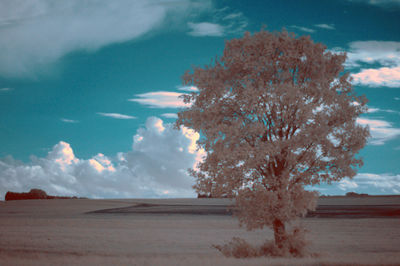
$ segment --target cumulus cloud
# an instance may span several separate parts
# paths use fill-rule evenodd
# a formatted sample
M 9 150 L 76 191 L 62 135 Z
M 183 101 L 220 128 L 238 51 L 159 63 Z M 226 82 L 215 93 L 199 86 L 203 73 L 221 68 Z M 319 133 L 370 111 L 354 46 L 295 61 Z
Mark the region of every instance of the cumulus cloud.
M 150 107 L 159 108 L 171 108 L 188 107 L 191 105 L 189 104 L 185 104 L 181 98 L 179 97 L 184 94 L 182 93 L 167 91 L 158 91 L 156 92 L 151 92 L 140 94 L 134 95 L 137 97 L 135 98 L 129 99 L 129 101 L 136 102 Z
M 102 116 L 109 117 L 117 119 L 136 119 L 136 117 L 128 115 L 121 114 L 117 113 L 106 113 L 98 112 L 97 114 L 101 115 Z
M 400 66 L 391 68 L 387 67 L 384 67 L 376 69 L 364 69 L 360 72 L 352 75 L 353 79 L 356 84 L 360 84 L 372 87 L 377 87 L 382 86 L 391 87 L 395 88 L 400 87 Z
M 15 0 L 2 0 L 0 4 L 0 75 L 15 77 L 35 75 L 37 71 L 60 58 L 64 55 L 76 50 L 87 50 L 92 51 L 113 43 L 118 43 L 137 38 L 161 26 L 170 17 L 169 24 L 182 18 L 191 10 L 200 11 L 210 6 L 210 1 L 197 1 L 187 0 L 173 1 L 151 0 L 122 0 L 118 1 L 96 0 L 81 1 L 77 0 L 62 1 L 42 0 L 29 1 Z
M 138 129 L 133 138 L 132 151 L 118 153 L 114 158 L 110 158 L 100 153 L 89 159 L 77 158 L 70 144 L 62 141 L 55 145 L 45 158 L 32 157 L 30 163 L 25 163 L 15 160 L 10 156 L 0 159 L 0 197 L 4 197 L 6 191 L 27 191 L 33 188 L 40 188 L 53 195 L 80 196 L 95 198 L 181 197 L 194 197 L 195 193 L 191 187 L 194 183 L 193 178 L 187 175 L 187 169 L 195 166 L 204 154 L 204 151 L 196 149 L 196 142 L 199 138 L 199 134 L 190 129 L 183 127 L 179 130 L 175 130 L 172 124 L 165 124 L 160 118 L 152 117 L 147 120 L 145 127 Z
M 369 144 L 374 145 L 382 145 L 386 142 L 393 139 L 397 138 L 400 134 L 400 128 L 396 128 L 392 126 L 392 124 L 384 120 L 373 119 L 359 118 L 358 117 L 357 122 L 362 125 L 368 125 L 370 130 L 371 136 L 369 140 Z
M 316 24 L 313 26 L 320 28 L 330 30 L 335 30 L 335 28 L 334 24 Z

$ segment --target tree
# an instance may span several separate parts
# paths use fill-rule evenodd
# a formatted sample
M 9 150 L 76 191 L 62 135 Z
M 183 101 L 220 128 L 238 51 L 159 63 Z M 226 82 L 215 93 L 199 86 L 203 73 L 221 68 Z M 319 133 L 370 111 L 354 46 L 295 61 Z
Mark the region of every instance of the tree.
M 344 73 L 343 64 L 347 55 L 331 53 L 323 44 L 313 42 L 309 37 L 297 37 L 285 31 L 274 33 L 263 31 L 252 35 L 247 33 L 241 39 L 233 39 L 226 42 L 223 56 L 203 68 L 195 66 L 191 72 L 187 71 L 183 77 L 183 84 L 196 86 L 199 91 L 183 96 L 184 102 L 192 104 L 190 108 L 185 109 L 178 113 L 177 126 L 185 125 L 201 133 L 198 145 L 205 149 L 207 156 L 191 173 L 196 179 L 195 189 L 200 193 L 207 193 L 217 197 L 223 195 L 235 198 L 240 225 L 246 225 L 248 230 L 261 229 L 266 225 L 274 230 L 274 243 L 278 249 L 289 249 L 291 236 L 285 227 L 288 223 L 314 209 L 316 205 L 317 192 L 305 190 L 305 186 L 340 180 L 345 177 L 354 177 L 357 167 L 362 166 L 362 159 L 355 157 L 359 150 L 365 145 L 369 130 L 356 123 L 356 118 L 367 110 L 365 97 L 356 95 L 352 87 L 348 73 Z

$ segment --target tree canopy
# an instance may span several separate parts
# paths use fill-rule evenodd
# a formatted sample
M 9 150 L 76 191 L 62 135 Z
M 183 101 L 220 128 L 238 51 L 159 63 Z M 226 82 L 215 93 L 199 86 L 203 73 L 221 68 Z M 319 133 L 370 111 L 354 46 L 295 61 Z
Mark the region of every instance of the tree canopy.
M 345 177 L 353 177 L 363 161 L 355 156 L 365 144 L 370 131 L 356 122 L 357 117 L 366 111 L 366 97 L 355 95 L 348 72 L 344 73 L 345 54 L 331 53 L 322 43 L 315 43 L 307 36 L 296 37 L 285 31 L 274 33 L 262 31 L 252 35 L 248 32 L 242 38 L 226 41 L 225 47 L 222 57 L 216 58 L 212 64 L 202 67 L 194 67 L 192 71 L 186 72 L 183 77 L 184 84 L 196 86 L 198 91 L 184 96 L 184 101 L 192 106 L 178 113 L 177 126 L 183 125 L 192 128 L 200 133 L 202 137 L 198 144 L 205 149 L 207 156 L 191 173 L 197 180 L 195 187 L 198 192 L 211 194 L 215 196 L 228 196 L 236 198 L 239 222 L 250 230 L 266 226 L 273 227 L 275 234 L 275 243 L 282 249 L 288 236 L 285 230 L 285 224 L 315 208 L 317 193 L 303 189 L 305 186 L 340 180 Z

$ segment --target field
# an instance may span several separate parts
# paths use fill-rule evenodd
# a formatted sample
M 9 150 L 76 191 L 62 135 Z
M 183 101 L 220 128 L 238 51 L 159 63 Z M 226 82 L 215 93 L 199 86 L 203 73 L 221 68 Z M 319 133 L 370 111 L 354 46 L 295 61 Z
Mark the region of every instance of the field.
M 0 202 L 0 265 L 376 265 L 400 265 L 400 197 L 372 197 L 360 198 L 331 197 L 319 199 L 319 211 L 300 221 L 309 231 L 310 249 L 315 256 L 301 259 L 271 258 L 236 259 L 223 257 L 212 245 L 226 242 L 236 235 L 254 243 L 261 243 L 267 238 L 272 239 L 273 235 L 270 230 L 255 231 L 249 232 L 238 226 L 237 220 L 226 211 L 226 206 L 231 203 L 226 199 L 134 199 L 100 200 L 78 199 L 33 200 Z

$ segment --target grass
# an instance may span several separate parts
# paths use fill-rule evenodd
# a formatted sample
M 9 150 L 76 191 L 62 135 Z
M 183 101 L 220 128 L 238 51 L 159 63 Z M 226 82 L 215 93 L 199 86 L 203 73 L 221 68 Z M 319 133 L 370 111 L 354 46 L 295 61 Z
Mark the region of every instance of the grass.
M 266 239 L 272 239 L 273 233 L 268 229 L 249 232 L 239 227 L 236 219 L 227 215 L 151 214 L 104 213 L 84 214 L 88 212 L 104 209 L 129 207 L 135 203 L 167 204 L 169 209 L 174 204 L 219 205 L 220 201 L 213 199 L 189 199 L 181 200 L 43 200 L 0 203 L 0 265 L 192 265 L 357 265 L 400 265 L 400 223 L 398 218 L 335 219 L 331 218 L 307 218 L 300 221 L 309 232 L 306 238 L 311 241 L 310 251 L 318 256 L 303 258 L 256 258 L 240 259 L 224 257 L 213 245 L 223 245 L 236 236 L 254 245 L 262 245 Z

